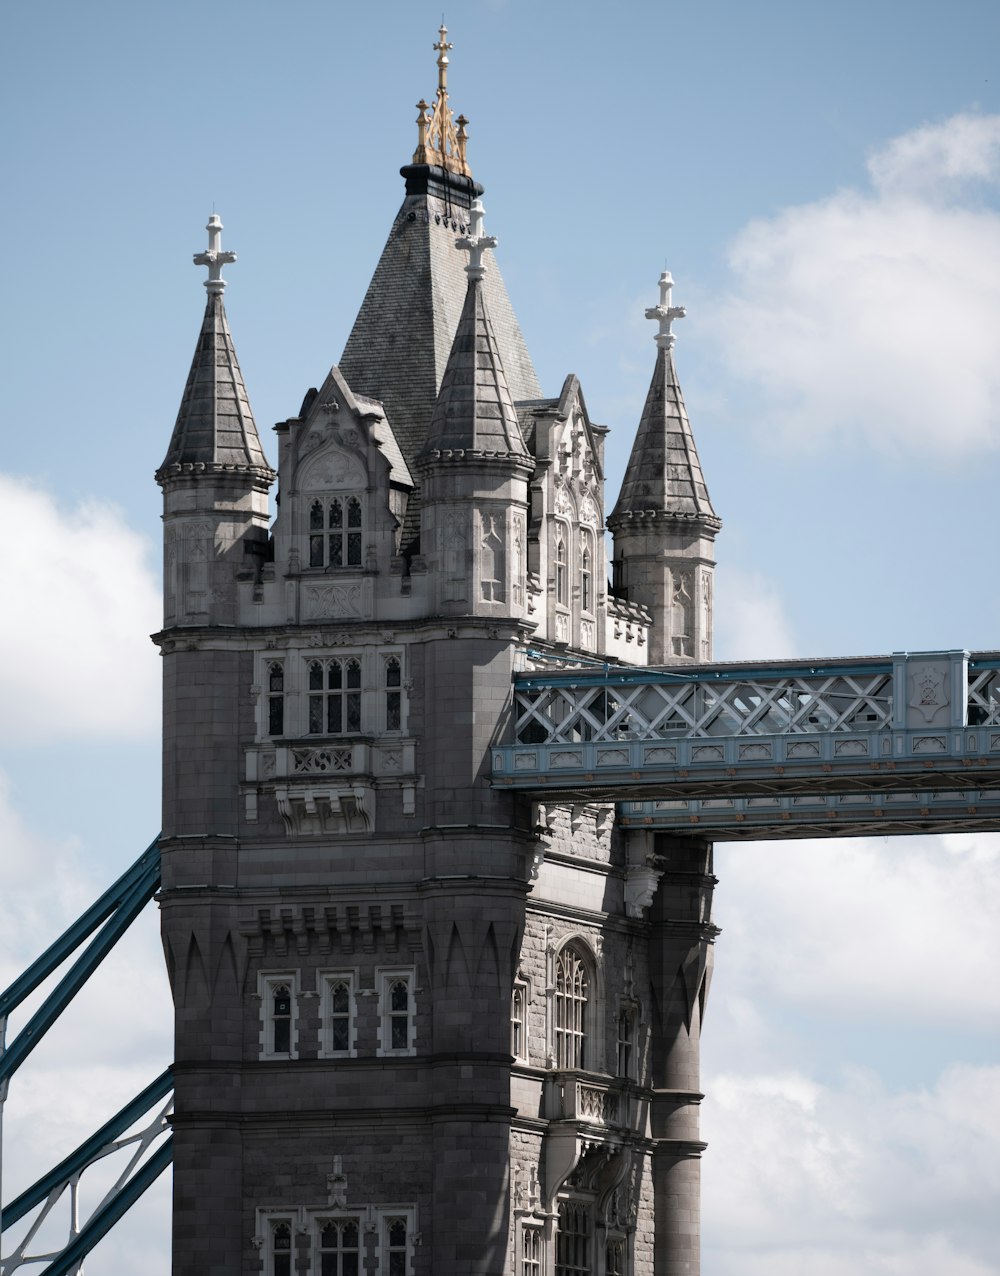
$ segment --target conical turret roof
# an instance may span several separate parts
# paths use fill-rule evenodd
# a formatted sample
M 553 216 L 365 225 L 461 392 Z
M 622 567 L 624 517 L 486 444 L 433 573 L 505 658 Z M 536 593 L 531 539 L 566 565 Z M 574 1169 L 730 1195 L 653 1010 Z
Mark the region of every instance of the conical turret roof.
M 446 452 L 479 455 L 512 456 L 530 460 L 510 393 L 498 344 L 489 313 L 482 280 L 470 277 L 465 302 L 430 423 L 422 457 Z
M 660 319 L 655 367 L 619 496 L 608 522 L 610 527 L 624 518 L 650 517 L 697 520 L 708 529 L 717 530 L 722 524 L 712 506 L 674 364 L 672 349 L 674 341 L 669 324 L 685 314 L 683 308 L 669 306 L 672 279 L 666 271 L 660 281 L 661 304 L 646 311 L 647 317 Z
M 412 464 L 424 446 L 468 290 L 462 255 L 455 251 L 455 236 L 469 233 L 473 201 L 484 189 L 471 178 L 466 149 L 466 119 L 453 120 L 447 94 L 447 49 L 451 48 L 443 28 L 438 48 L 438 90 L 433 111 L 423 102 L 419 103 L 418 146 L 412 163 L 402 168 L 407 190 L 340 360 L 340 368 L 354 391 L 380 400 L 408 464 Z M 485 254 L 487 271 L 482 288 L 513 401 L 541 398 L 541 390 L 518 323 L 492 253 Z
M 199 337 L 166 456 L 156 476 L 159 480 L 187 466 L 260 471 L 264 476 L 274 476 L 263 451 L 227 321 L 222 295 L 221 264 L 235 259 L 235 254 L 222 252 L 218 245 L 222 224 L 214 213 L 209 223 L 209 252 L 195 255 L 195 263 L 210 267 L 207 303 Z

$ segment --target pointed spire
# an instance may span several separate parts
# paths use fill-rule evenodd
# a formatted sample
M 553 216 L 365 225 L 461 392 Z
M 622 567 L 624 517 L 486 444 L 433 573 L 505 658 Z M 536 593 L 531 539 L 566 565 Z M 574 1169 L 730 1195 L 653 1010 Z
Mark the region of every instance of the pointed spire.
M 665 270 L 659 280 L 660 304 L 645 310 L 646 317 L 658 321 L 656 364 L 618 500 L 608 522 L 611 527 L 624 518 L 662 518 L 699 521 L 709 530 L 717 530 L 722 526 L 712 506 L 674 365 L 672 351 L 676 338 L 670 327 L 674 320 L 686 316 L 685 308 L 671 305 L 672 276 Z
M 483 251 L 496 246 L 496 237 L 483 234 L 483 205 L 477 198 L 471 210 L 469 233 L 454 242 L 457 248 L 468 251 L 471 259 L 466 267 L 468 282 L 466 297 L 421 456 L 439 458 L 442 454 L 508 457 L 530 460 L 511 397 L 495 333 L 488 311 L 482 281 L 486 273 L 483 263 Z
M 418 144 L 412 159 L 413 165 L 437 165 L 449 171 L 471 177 L 466 155 L 468 120 L 462 114 L 455 120 L 449 103 L 447 87 L 448 53 L 454 46 L 446 40 L 447 29 L 442 22 L 439 32 L 439 41 L 432 46 L 438 53 L 438 87 L 433 108 L 422 98 L 417 105 Z
M 159 482 L 187 467 L 250 470 L 269 480 L 274 475 L 265 458 L 230 333 L 222 298 L 225 282 L 221 276 L 222 265 L 236 261 L 236 253 L 221 250 L 222 221 L 214 212 L 208 222 L 209 243 L 207 251 L 193 255 L 194 264 L 210 269 L 205 285 L 208 297 L 201 330 L 165 461 L 156 474 Z

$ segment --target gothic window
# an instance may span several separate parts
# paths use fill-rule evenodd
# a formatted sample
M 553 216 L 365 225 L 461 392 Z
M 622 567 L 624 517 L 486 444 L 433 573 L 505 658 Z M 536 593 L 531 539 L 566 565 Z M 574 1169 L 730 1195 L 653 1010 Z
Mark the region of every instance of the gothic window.
M 355 978 L 353 972 L 325 974 L 323 982 L 321 1053 L 322 1057 L 353 1057 L 356 1053 L 356 1009 Z
M 401 666 L 399 658 L 395 656 L 390 656 L 385 659 L 384 668 L 385 704 L 385 730 L 390 731 L 397 731 L 401 729 Z
M 558 1207 L 558 1227 L 556 1238 L 555 1276 L 593 1276 L 591 1262 L 591 1233 L 589 1208 L 583 1203 L 572 1201 L 561 1201 Z
M 412 970 L 380 972 L 379 987 L 379 1055 L 411 1055 L 415 1053 L 415 1020 L 414 975 Z
M 527 1060 L 527 1043 L 526 1039 L 527 1025 L 527 985 L 523 982 L 519 981 L 514 984 L 511 1008 L 511 1052 L 515 1059 Z
M 407 1276 L 409 1253 L 408 1220 L 406 1216 L 390 1216 L 383 1218 L 384 1254 L 380 1269 L 389 1276 Z
M 290 973 L 260 976 L 260 993 L 262 1018 L 261 1045 L 261 1058 L 294 1059 L 297 1053 L 297 996 L 296 977 Z
M 344 1218 L 334 1220 L 320 1221 L 318 1276 L 361 1276 L 361 1232 L 358 1218 Z
M 623 1006 L 619 1011 L 617 1033 L 617 1073 L 619 1077 L 634 1079 L 635 1075 L 636 1031 L 636 1015 L 633 1007 Z
M 593 588 L 593 538 L 591 533 L 587 531 L 582 531 L 581 538 L 580 582 L 581 594 L 581 609 L 585 612 L 591 613 L 594 609 Z
M 282 1220 L 271 1222 L 269 1276 L 292 1276 L 292 1227 L 288 1221 Z
M 626 1276 L 626 1248 L 624 1239 L 609 1239 L 606 1244 L 606 1259 L 605 1270 L 606 1276 Z
M 520 1276 L 542 1276 L 542 1232 L 540 1228 L 535 1226 L 524 1226 L 521 1235 L 521 1259 Z
M 591 982 L 587 964 L 581 952 L 572 944 L 567 944 L 556 957 L 555 1004 L 555 1055 L 557 1068 L 583 1069 L 589 1065 L 589 1051 L 586 1038 L 587 1013 Z
M 481 548 L 481 587 L 483 599 L 489 601 L 504 601 L 505 553 L 504 539 L 501 532 L 497 530 L 497 515 L 482 515 L 483 530 Z
M 308 728 L 310 734 L 353 734 L 361 731 L 361 664 L 353 657 L 311 661 L 308 668 Z
M 568 569 L 566 536 L 562 523 L 557 523 L 555 550 L 555 587 L 556 603 L 563 606 L 567 606 L 567 573 Z
M 345 498 L 336 497 L 314 501 L 311 506 L 309 520 L 309 567 L 360 567 L 362 563 L 362 537 L 363 515 L 362 504 L 357 496 Z
M 272 736 L 280 736 L 284 734 L 284 668 L 280 662 L 273 662 L 268 666 L 267 675 L 267 700 L 268 734 Z

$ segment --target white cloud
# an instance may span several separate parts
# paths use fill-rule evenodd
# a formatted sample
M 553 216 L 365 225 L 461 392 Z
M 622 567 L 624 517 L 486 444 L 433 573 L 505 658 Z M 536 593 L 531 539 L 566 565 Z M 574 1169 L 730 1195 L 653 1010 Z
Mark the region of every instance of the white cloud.
M 991 835 L 976 837 L 909 837 L 905 839 L 850 839 L 742 846 L 718 852 L 721 878 L 717 908 L 724 931 L 719 950 L 733 994 L 759 1003 L 777 1001 L 794 1008 L 914 1026 L 958 1026 L 974 1032 L 995 1021 L 1000 1008 L 1000 984 L 986 973 L 1000 968 L 1000 841 Z
M 148 545 L 111 506 L 90 502 L 72 509 L 59 507 L 48 491 L 0 473 L 0 536 L 6 546 L 4 622 L 0 630 L 0 687 L 6 732 L 23 740 L 45 741 L 81 737 L 89 739 L 149 737 L 159 732 L 159 662 L 147 636 L 160 625 L 160 592 L 148 563 Z
M 798 653 L 798 644 L 777 585 L 762 573 L 743 570 L 724 563 L 717 568 L 714 656 L 718 660 L 744 660 L 780 658 Z
M 970 185 L 1000 179 L 1000 116 L 956 116 L 943 124 L 919 129 L 895 139 L 870 159 L 871 191 L 842 190 L 819 202 L 790 208 L 745 227 L 730 250 L 734 288 L 701 320 L 732 372 L 759 387 L 764 404 L 754 410 L 780 445 L 810 448 L 835 442 L 919 455 L 933 444 L 933 464 L 1000 442 L 1000 363 L 996 358 L 996 334 L 1000 317 L 1000 212 L 971 202 Z M 821 497 L 852 481 L 847 463 L 824 474 Z
M 1000 1190 L 1000 1067 L 951 1067 L 933 1089 L 892 1092 L 865 1074 L 848 1075 L 839 1087 L 822 1086 L 796 1074 L 733 1074 L 716 1078 L 704 1105 L 703 1131 L 711 1147 L 705 1159 L 705 1224 L 712 1276 L 799 1276 L 806 1271 L 824 1276 L 941 1276 L 996 1276 L 991 1260 L 998 1239 L 994 1205 Z
M 4 1196 L 7 1201 L 49 1170 L 169 1065 L 172 1054 L 172 1014 L 154 906 L 150 904 L 12 1078 L 4 1113 Z M 111 882 L 97 879 L 76 842 L 46 838 L 35 831 L 14 804 L 6 777 L 0 772 L 0 988 L 6 988 Z M 170 1176 L 167 1172 L 103 1242 L 93 1264 L 145 1276 L 168 1269 Z M 55 979 L 55 975 L 12 1015 L 8 1035 L 10 1045 Z M 101 1199 L 89 1170 L 82 1179 L 81 1210 L 84 1216 Z M 125 1168 L 120 1155 L 99 1168 L 95 1178 L 106 1186 L 112 1167 Z M 48 1235 L 68 1225 L 65 1205 L 59 1206 Z M 5 1233 L 5 1254 L 12 1236 Z

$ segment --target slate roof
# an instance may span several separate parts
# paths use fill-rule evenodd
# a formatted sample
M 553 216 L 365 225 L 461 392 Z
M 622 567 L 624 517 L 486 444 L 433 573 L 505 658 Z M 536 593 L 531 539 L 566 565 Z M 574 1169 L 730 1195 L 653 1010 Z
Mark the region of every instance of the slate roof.
M 410 467 L 425 442 L 466 295 L 466 254 L 455 248 L 455 240 L 468 227 L 471 198 L 479 188 L 469 180 L 428 168 L 423 171 L 438 175 L 438 181 L 420 181 L 417 165 L 404 169 L 410 189 L 396 217 L 339 364 L 353 391 L 380 400 Z M 541 394 L 536 375 L 492 251 L 485 252 L 485 295 L 512 400 L 540 398 Z
M 722 525 L 712 507 L 670 349 L 661 346 L 658 350 L 655 368 L 619 496 L 608 522 L 611 527 L 622 518 L 653 517 L 697 520 L 707 527 L 717 530 Z
M 502 359 L 486 301 L 484 280 L 470 278 L 463 308 L 422 453 L 424 458 L 440 452 L 530 459 L 508 387 Z
M 257 470 L 267 477 L 274 476 L 262 448 L 226 317 L 221 292 L 210 292 L 197 345 L 166 456 L 157 474 L 160 479 L 176 467 L 193 465 Z

